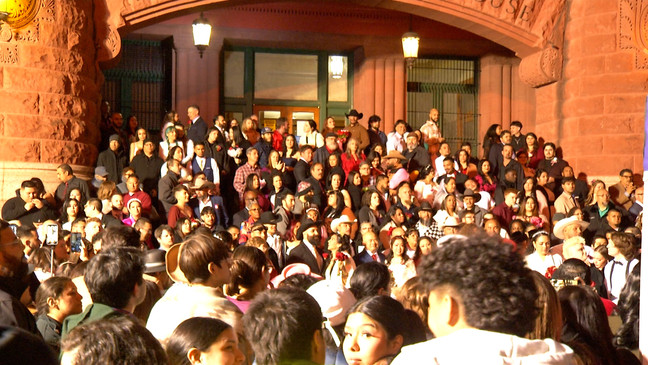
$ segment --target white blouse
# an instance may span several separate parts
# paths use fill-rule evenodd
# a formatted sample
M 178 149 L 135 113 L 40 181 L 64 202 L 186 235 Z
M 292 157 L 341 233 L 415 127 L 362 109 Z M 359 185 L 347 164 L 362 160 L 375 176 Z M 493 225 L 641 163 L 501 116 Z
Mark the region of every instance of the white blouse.
M 563 261 L 560 255 L 556 254 L 552 255 L 546 255 L 543 260 L 537 252 L 533 252 L 532 254 L 528 255 L 525 259 L 528 267 L 533 270 L 538 272 L 543 275 L 545 275 L 549 267 L 559 267 Z

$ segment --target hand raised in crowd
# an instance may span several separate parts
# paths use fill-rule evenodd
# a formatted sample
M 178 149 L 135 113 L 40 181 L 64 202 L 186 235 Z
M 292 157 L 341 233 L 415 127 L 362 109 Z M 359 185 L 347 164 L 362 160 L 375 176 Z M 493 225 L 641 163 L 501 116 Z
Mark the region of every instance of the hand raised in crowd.
M 44 205 L 42 200 L 38 199 L 35 199 L 31 202 L 33 202 L 35 207 L 38 209 L 44 208 L 43 207 Z

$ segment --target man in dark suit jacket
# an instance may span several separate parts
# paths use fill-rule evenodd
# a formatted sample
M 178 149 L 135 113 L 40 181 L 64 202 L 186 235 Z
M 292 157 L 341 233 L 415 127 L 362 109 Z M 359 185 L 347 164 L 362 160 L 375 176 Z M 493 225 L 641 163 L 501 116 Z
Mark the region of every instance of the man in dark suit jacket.
M 229 223 L 229 217 L 222 197 L 217 195 L 210 195 L 209 191 L 215 189 L 216 185 L 206 180 L 198 181 L 193 189 L 196 193 L 196 197 L 191 199 L 189 203 L 193 210 L 195 217 L 200 217 L 202 214 L 202 209 L 206 206 L 210 206 L 214 209 L 216 221 L 216 225 L 227 227 Z M 245 209 L 246 213 L 247 209 Z
M 320 223 L 307 220 L 300 228 L 297 234 L 297 238 L 302 240 L 299 244 L 290 251 L 287 260 L 287 265 L 294 263 L 302 263 L 308 265 L 312 273 L 320 275 L 325 271 L 324 259 L 322 258 L 319 246 L 321 238 L 320 231 Z
M 365 263 L 376 261 L 384 264 L 386 261 L 386 257 L 382 253 L 378 251 L 379 245 L 379 241 L 377 236 L 374 232 L 370 231 L 362 235 L 362 240 L 365 247 L 363 251 L 355 255 L 354 259 L 356 266 Z
M 171 160 L 167 162 L 168 171 L 166 175 L 159 180 L 158 185 L 158 195 L 159 199 L 163 206 L 166 213 L 167 213 L 173 205 L 177 203 L 173 190 L 179 184 L 180 172 L 180 162 L 176 160 Z M 197 214 L 196 217 L 200 217 Z
M 232 225 L 240 229 L 241 223 L 249 219 L 249 212 L 247 208 L 247 205 L 252 202 L 257 202 L 257 193 L 252 191 L 246 191 L 243 196 L 244 202 L 244 206 L 241 210 L 234 214 L 232 221 Z
M 299 160 L 295 165 L 293 172 L 295 179 L 298 183 L 305 180 L 306 178 L 310 176 L 310 166 L 312 162 L 313 154 L 313 149 L 310 145 L 305 145 L 300 148 L 300 154 L 301 156 Z
M 204 141 L 206 136 L 208 127 L 206 122 L 200 117 L 200 108 L 196 105 L 192 105 L 188 107 L 188 116 L 191 121 L 191 125 L 187 133 L 187 137 L 195 143 Z
M 314 194 L 311 202 L 321 208 L 325 202 L 323 198 L 325 186 L 324 185 L 324 169 L 322 163 L 316 163 L 311 166 L 310 171 L 310 177 L 304 180 L 312 185 Z

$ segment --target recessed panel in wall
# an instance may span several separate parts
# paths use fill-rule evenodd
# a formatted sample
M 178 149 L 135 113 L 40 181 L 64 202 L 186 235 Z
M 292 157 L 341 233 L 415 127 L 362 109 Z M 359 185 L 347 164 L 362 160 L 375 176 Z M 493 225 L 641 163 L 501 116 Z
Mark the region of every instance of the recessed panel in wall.
M 257 52 L 255 55 L 255 75 L 254 98 L 259 99 L 292 100 L 317 101 L 318 61 L 317 55 L 280 54 L 270 53 L 263 53 Z

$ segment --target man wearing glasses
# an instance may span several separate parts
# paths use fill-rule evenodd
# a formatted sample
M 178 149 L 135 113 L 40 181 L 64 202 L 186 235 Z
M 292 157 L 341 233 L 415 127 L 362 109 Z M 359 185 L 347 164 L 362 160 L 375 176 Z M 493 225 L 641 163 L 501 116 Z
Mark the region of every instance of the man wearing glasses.
M 622 207 L 627 210 L 631 207 L 635 200 L 635 191 L 636 187 L 633 182 L 633 174 L 632 170 L 628 169 L 624 169 L 619 172 L 620 180 L 617 184 L 610 186 L 609 191 L 610 195 L 610 199 L 617 205 Z
M 34 318 L 27 308 L 20 302 L 20 298 L 29 285 L 29 281 L 26 279 L 28 275 L 28 266 L 23 252 L 24 246 L 21 241 L 15 235 L 7 222 L 0 219 L 0 325 L 18 327 L 34 334 L 39 334 Z

